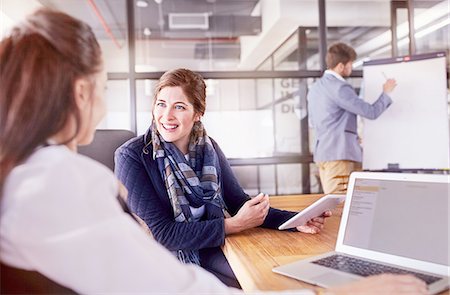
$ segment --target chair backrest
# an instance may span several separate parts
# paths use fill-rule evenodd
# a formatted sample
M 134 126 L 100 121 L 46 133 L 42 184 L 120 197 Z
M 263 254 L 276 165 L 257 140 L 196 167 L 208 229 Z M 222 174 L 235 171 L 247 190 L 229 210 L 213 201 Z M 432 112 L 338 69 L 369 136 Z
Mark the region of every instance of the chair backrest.
M 114 171 L 114 153 L 117 148 L 128 140 L 136 136 L 132 131 L 126 130 L 100 129 L 97 129 L 95 133 L 93 142 L 86 146 L 78 146 L 78 152 L 91 158 L 105 165 Z

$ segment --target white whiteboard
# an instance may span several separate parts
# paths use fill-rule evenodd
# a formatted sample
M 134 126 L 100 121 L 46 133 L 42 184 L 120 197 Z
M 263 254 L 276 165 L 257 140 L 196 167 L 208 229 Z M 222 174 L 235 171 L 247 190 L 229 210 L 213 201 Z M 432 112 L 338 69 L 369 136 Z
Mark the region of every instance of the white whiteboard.
M 397 87 L 390 95 L 394 103 L 380 116 L 374 120 L 363 119 L 363 169 L 372 170 L 388 169 L 388 164 L 398 164 L 399 169 L 450 169 L 450 145 L 449 120 L 447 100 L 446 73 L 445 53 L 434 53 L 407 57 L 366 62 L 363 67 L 364 89 L 364 97 L 365 101 L 372 103 L 378 98 L 382 90 L 382 85 L 385 81 L 385 76 L 396 79 Z

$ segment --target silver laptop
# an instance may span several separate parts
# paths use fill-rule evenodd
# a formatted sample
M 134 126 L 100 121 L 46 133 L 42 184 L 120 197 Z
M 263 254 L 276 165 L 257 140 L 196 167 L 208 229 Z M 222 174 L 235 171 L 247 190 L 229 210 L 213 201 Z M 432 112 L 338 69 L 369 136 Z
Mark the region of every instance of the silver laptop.
M 335 251 L 274 268 L 274 272 L 323 287 L 330 287 L 353 281 L 366 276 L 382 273 L 411 273 L 427 282 L 429 290 L 432 294 L 445 290 L 449 286 L 450 264 L 449 246 L 450 228 L 449 214 L 450 210 L 450 175 L 386 173 L 356 172 L 351 174 L 336 245 Z

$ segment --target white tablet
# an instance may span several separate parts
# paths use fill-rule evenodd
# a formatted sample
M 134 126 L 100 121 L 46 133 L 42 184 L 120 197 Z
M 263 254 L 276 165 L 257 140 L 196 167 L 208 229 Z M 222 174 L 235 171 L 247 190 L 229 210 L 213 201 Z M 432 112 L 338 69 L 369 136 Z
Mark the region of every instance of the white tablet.
M 345 200 L 346 195 L 340 195 L 328 194 L 301 211 L 297 214 L 278 227 L 278 229 L 282 230 L 292 228 L 306 224 L 309 220 L 315 217 L 322 215 L 325 211 L 334 209 L 337 205 Z

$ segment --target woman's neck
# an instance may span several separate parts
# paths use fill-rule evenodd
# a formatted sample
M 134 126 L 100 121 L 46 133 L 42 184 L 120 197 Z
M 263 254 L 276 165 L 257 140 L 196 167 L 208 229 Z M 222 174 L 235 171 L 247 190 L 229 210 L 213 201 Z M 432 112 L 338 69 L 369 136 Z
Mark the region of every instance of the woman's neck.
M 183 154 L 187 154 L 189 150 L 189 137 L 187 138 L 180 139 L 178 140 L 173 142 L 173 143 Z
M 47 142 L 50 144 L 56 145 L 63 144 L 67 146 L 68 148 L 74 152 L 77 152 L 77 143 L 75 139 L 70 140 L 72 141 L 67 142 L 67 135 L 64 133 L 59 132 L 59 133 L 56 134 L 48 139 Z
M 49 144 L 53 144 L 58 145 L 63 144 L 67 146 L 68 148 L 74 152 L 77 152 L 78 141 L 76 136 L 72 136 L 75 134 L 76 130 L 75 124 L 73 120 L 74 119 L 69 119 L 68 121 L 62 129 L 50 137 L 47 141 Z

